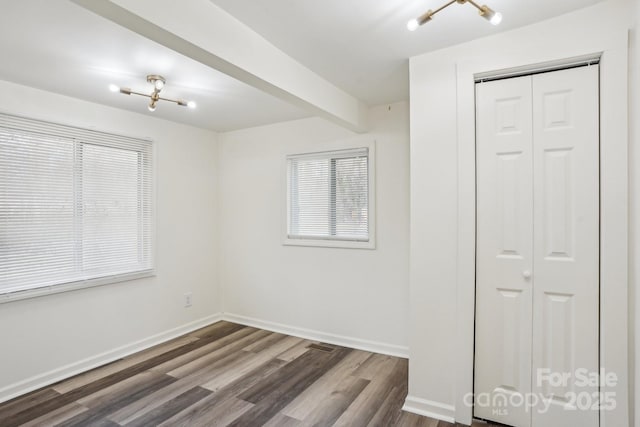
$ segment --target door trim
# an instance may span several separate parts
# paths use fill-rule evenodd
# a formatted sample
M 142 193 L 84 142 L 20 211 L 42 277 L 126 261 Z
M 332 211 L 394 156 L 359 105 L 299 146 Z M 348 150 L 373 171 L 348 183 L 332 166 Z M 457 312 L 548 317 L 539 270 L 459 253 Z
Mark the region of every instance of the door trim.
M 578 46 L 568 46 L 555 52 L 555 57 L 546 52 L 524 52 L 516 57 L 482 57 L 457 63 L 458 203 L 457 228 L 457 297 L 456 352 L 455 417 L 457 422 L 471 425 L 473 408 L 465 404 L 465 398 L 473 389 L 475 294 L 476 199 L 475 80 L 480 75 L 518 67 L 538 68 L 540 64 L 581 56 L 600 55 L 600 177 L 601 223 L 600 246 L 600 368 L 616 373 L 618 378 L 617 386 L 600 390 L 616 392 L 616 409 L 612 411 L 600 411 L 600 427 L 629 425 L 628 377 L 628 172 L 627 65 L 628 40 L 626 29 L 605 39 Z

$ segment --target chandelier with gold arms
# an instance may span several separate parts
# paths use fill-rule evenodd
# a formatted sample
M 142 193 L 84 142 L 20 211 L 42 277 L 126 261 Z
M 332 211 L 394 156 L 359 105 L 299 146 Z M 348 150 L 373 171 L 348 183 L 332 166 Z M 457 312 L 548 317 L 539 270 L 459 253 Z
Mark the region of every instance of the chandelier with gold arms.
M 414 31 L 419 27 L 432 20 L 433 16 L 437 13 L 446 8 L 454 3 L 464 4 L 465 3 L 469 3 L 478 9 L 480 16 L 484 18 L 494 25 L 500 24 L 502 20 L 502 14 L 496 12 L 487 5 L 480 6 L 473 0 L 452 0 L 442 6 L 434 10 L 429 10 L 417 18 L 411 20 L 406 24 L 409 31 Z
M 178 99 L 177 100 L 161 97 L 160 94 L 166 83 L 165 78 L 159 75 L 147 75 L 147 81 L 153 85 L 153 90 L 151 94 L 142 93 L 134 91 L 129 88 L 121 87 L 113 84 L 109 87 L 112 92 L 119 92 L 126 95 L 137 95 L 150 98 L 150 102 L 148 106 L 149 111 L 155 111 L 159 100 L 172 102 L 178 104 L 179 106 L 183 106 L 191 108 L 195 108 L 196 106 L 195 102 Z

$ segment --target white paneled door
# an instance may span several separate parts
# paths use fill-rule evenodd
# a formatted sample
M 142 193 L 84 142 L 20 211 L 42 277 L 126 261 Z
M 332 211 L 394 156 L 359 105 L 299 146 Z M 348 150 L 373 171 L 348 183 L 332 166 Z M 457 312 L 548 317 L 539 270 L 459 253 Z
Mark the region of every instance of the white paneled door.
M 477 123 L 477 264 L 474 416 L 518 427 L 598 427 L 599 271 L 599 124 L 598 66 L 590 66 L 478 84 L 476 97 Z

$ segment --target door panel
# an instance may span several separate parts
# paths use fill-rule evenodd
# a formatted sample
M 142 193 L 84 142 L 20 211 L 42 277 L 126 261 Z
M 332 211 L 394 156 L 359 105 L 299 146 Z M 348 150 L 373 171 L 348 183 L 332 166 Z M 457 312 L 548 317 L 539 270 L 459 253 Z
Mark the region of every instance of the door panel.
M 521 272 L 532 268 L 532 143 L 531 76 L 502 81 L 485 83 L 477 86 L 477 228 L 478 238 L 476 322 L 475 395 L 474 416 L 520 427 L 530 426 L 530 414 L 522 407 L 514 407 L 509 404 L 509 397 L 531 391 L 531 356 L 532 300 L 531 285 Z M 505 405 L 498 407 L 487 403 L 497 398 Z
M 572 149 L 567 148 L 545 150 L 543 154 L 544 186 L 544 198 L 543 202 L 545 207 L 544 218 L 544 236 L 545 259 L 551 260 L 556 259 L 572 260 L 573 246 L 574 242 L 573 237 L 573 193 L 574 189 L 572 165 L 573 157 Z
M 534 209 L 533 378 L 533 393 L 540 393 L 550 401 L 549 411 L 533 411 L 533 426 L 563 427 L 571 425 L 585 427 L 598 426 L 598 411 L 584 408 L 598 391 L 598 386 L 576 386 L 576 369 L 585 369 L 590 373 L 598 373 L 599 325 L 599 118 L 598 93 L 598 66 L 589 66 L 533 76 L 533 157 Z M 543 368 L 555 374 L 567 375 L 567 381 L 557 386 L 551 381 L 542 379 Z M 567 392 L 583 397 L 581 408 L 572 407 L 572 399 L 567 399 Z

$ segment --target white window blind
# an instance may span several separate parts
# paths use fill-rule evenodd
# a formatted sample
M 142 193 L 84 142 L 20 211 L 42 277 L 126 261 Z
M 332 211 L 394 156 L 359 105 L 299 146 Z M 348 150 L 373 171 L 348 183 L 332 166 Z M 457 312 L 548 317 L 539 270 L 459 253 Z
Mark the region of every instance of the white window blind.
M 72 284 L 80 284 L 99 278 L 119 279 L 132 273 L 151 272 L 153 267 L 152 248 L 152 144 L 148 141 L 8 115 L 0 114 L 0 294 L 10 294 L 18 292 Z
M 288 239 L 315 239 L 369 242 L 369 148 L 356 149 L 288 156 Z

